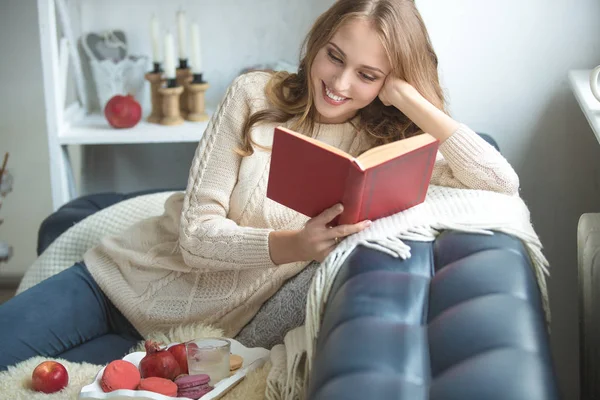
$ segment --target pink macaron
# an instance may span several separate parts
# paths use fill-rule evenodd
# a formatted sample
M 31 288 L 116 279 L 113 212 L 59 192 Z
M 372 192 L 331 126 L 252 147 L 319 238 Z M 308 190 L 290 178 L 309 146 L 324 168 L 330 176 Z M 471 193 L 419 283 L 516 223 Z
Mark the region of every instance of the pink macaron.
M 200 374 L 196 375 L 191 375 L 181 376 L 174 381 L 178 388 L 178 397 L 187 397 L 193 399 L 197 399 L 201 397 L 211 391 L 213 387 L 209 385 L 210 377 L 206 374 Z

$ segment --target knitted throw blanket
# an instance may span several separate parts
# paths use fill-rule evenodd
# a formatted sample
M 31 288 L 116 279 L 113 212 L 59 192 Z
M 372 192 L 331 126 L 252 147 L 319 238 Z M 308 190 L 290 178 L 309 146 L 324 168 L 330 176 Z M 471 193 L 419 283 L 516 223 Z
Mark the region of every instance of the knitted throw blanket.
M 350 253 L 359 245 L 375 249 L 403 259 L 410 258 L 410 248 L 402 240 L 423 241 L 433 241 L 442 230 L 452 230 L 490 235 L 495 231 L 503 232 L 514 236 L 522 240 L 530 257 L 542 296 L 544 309 L 548 323 L 550 319 L 548 299 L 545 277 L 548 273 L 548 262 L 542 252 L 542 245 L 530 221 L 530 214 L 527 206 L 521 198 L 488 191 L 451 188 L 431 185 L 429 189 L 425 202 L 408 210 L 377 220 L 367 229 L 342 241 L 321 265 L 315 274 L 307 297 L 305 326 L 290 332 L 290 339 L 285 344 L 285 352 L 281 347 L 272 353 L 273 368 L 268 378 L 266 398 L 270 400 L 291 399 L 302 398 L 302 379 L 309 376 L 312 366 L 313 353 L 321 324 L 321 319 L 331 287 L 340 268 Z M 306 354 L 306 364 L 303 372 L 300 361 Z M 304 333 L 304 342 L 300 344 L 296 337 Z M 286 373 L 282 373 L 281 369 L 287 369 Z

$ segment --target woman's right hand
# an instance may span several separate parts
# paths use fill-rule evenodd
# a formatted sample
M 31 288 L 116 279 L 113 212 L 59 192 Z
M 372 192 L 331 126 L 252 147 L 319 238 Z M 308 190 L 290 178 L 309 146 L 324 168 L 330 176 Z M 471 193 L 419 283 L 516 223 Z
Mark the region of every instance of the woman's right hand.
M 359 232 L 371 225 L 371 221 L 366 220 L 352 225 L 339 225 L 331 228 L 328 224 L 344 211 L 342 204 L 337 204 L 308 221 L 303 229 L 297 232 L 296 237 L 296 249 L 301 261 L 314 261 L 322 262 L 337 245 L 342 240 L 348 236 Z

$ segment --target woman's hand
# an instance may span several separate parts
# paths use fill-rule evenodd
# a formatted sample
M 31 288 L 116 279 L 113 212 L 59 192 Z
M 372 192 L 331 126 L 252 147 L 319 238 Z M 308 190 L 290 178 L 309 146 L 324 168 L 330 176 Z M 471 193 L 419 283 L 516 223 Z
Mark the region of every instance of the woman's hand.
M 337 216 L 343 212 L 343 206 L 340 203 L 324 211 L 319 215 L 308 221 L 304 228 L 298 232 L 297 236 L 298 254 L 303 261 L 308 261 L 315 260 L 321 263 L 337 245 L 341 240 L 350 235 L 357 233 L 370 226 L 371 221 L 363 221 L 353 225 L 341 225 L 334 227 L 329 227 L 328 224 Z
M 459 128 L 459 123 L 453 119 L 443 111 L 439 109 L 424 97 L 410 84 L 404 80 L 388 75 L 388 76 L 378 96 L 385 106 L 394 106 L 404 114 L 419 127 L 423 131 L 433 136 L 441 142 L 443 142 L 453 134 Z
M 294 231 L 272 231 L 269 237 L 269 243 L 271 258 L 274 264 L 279 265 L 294 262 L 315 260 L 321 263 L 343 238 L 361 231 L 371 225 L 371 221 L 365 221 L 351 225 L 341 225 L 334 227 L 329 227 L 328 224 L 343 211 L 343 206 L 340 203 L 324 211 L 319 215 L 309 220 L 302 230 Z
M 390 73 L 387 77 L 379 94 L 379 99 L 387 106 L 396 106 L 401 112 L 404 104 L 412 98 L 410 97 L 421 96 L 414 87 L 404 80 L 393 76 Z

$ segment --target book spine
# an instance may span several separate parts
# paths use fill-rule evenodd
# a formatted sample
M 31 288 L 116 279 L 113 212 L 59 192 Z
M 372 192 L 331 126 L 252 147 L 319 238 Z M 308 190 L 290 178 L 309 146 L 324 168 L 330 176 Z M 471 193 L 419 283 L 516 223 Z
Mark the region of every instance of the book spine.
M 354 224 L 360 221 L 360 213 L 362 206 L 364 188 L 366 177 L 366 173 L 353 161 L 349 166 L 349 170 L 347 175 L 344 194 L 342 202 L 344 209 L 343 213 L 339 216 L 338 224 Z

